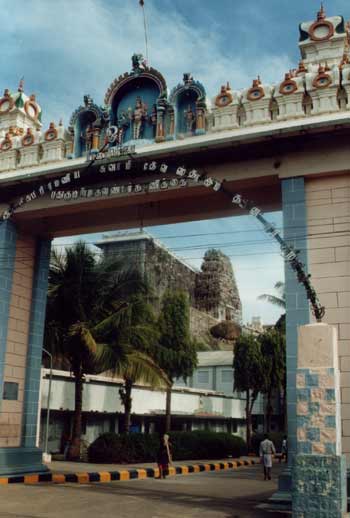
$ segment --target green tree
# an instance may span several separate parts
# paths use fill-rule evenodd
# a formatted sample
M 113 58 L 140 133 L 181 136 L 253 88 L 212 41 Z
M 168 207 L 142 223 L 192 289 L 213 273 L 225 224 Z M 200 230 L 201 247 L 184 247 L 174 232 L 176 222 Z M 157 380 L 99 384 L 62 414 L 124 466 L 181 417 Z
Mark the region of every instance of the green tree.
M 123 377 L 124 385 L 119 391 L 119 395 L 124 408 L 124 417 L 122 431 L 126 433 L 130 431 L 132 403 L 132 390 L 135 383 L 140 382 L 150 385 L 155 388 L 167 386 L 169 381 L 165 373 L 150 356 L 150 352 L 154 352 L 159 336 L 156 320 L 151 306 L 144 297 L 139 295 L 132 298 L 126 311 L 122 312 L 117 318 L 108 318 L 97 326 L 96 331 L 101 338 L 106 343 L 99 353 L 99 361 L 100 369 L 108 370 Z
M 266 431 L 270 433 L 272 412 L 272 400 L 273 394 L 280 393 L 284 390 L 284 385 L 286 373 L 286 354 L 285 337 L 281 333 L 274 329 L 263 333 L 258 338 L 260 344 L 263 361 L 263 366 L 264 384 L 263 391 L 266 396 Z
M 181 378 L 185 379 L 192 375 L 193 371 L 197 364 L 197 358 L 195 346 L 190 337 L 189 320 L 189 303 L 188 296 L 185 292 L 179 291 L 168 292 L 163 295 L 162 306 L 159 321 L 159 330 L 160 332 L 159 345 L 155 352 L 155 360 L 168 376 L 170 384 L 166 391 L 166 408 L 165 431 L 169 432 L 171 428 L 171 392 L 173 383 L 176 378 Z
M 276 306 L 280 307 L 284 309 L 286 308 L 285 293 L 285 286 L 284 282 L 280 281 L 279 281 L 274 285 L 274 289 L 277 291 L 278 295 L 264 294 L 260 295 L 257 300 L 265 300 L 270 303 Z
M 263 294 L 258 297 L 259 300 L 265 300 L 270 303 L 281 308 L 286 309 L 285 290 L 285 283 L 279 280 L 274 286 L 274 288 L 278 294 L 277 296 L 269 294 Z M 275 327 L 280 333 L 285 334 L 286 316 L 284 312 L 279 318 L 275 324 Z
M 287 422 L 286 415 L 287 410 L 286 399 L 286 383 L 285 350 L 286 320 L 286 313 L 283 313 L 279 318 L 275 324 L 274 328 L 277 333 L 280 337 L 282 343 L 282 347 L 284 351 L 283 356 L 284 368 L 283 375 L 283 379 L 281 388 L 279 389 L 282 393 L 283 397 L 282 396 L 283 418 L 285 424 Z M 280 281 L 275 284 L 274 288 L 277 292 L 278 296 L 268 294 L 264 294 L 258 297 L 258 299 L 266 301 L 285 310 L 286 308 L 285 283 Z M 271 405 L 269 402 L 267 409 L 269 408 L 266 414 L 267 425 L 267 429 L 270 430 L 271 410 Z M 270 396 L 267 392 L 267 400 Z M 271 359 L 268 361 L 271 363 Z
M 102 345 L 97 339 L 97 325 L 107 318 L 117 318 L 127 307 L 126 301 L 128 296 L 136 290 L 140 290 L 143 284 L 137 271 L 124 270 L 119 262 L 112 262 L 99 259 L 85 242 L 78 242 L 63 253 L 53 252 L 50 265 L 45 337 L 45 345 L 55 356 L 59 356 L 65 359 L 74 377 L 75 383 L 75 404 L 72 433 L 72 439 L 69 455 L 71 459 L 80 457 L 80 448 L 82 425 L 82 403 L 84 374 L 96 371 L 96 352 Z
M 234 372 L 234 390 L 240 392 L 244 392 L 246 397 L 246 437 L 248 449 L 251 447 L 252 426 L 252 410 L 259 393 L 263 391 L 264 386 L 263 359 L 262 359 L 260 343 L 256 337 L 252 335 L 241 335 L 238 339 L 235 345 L 233 366 Z

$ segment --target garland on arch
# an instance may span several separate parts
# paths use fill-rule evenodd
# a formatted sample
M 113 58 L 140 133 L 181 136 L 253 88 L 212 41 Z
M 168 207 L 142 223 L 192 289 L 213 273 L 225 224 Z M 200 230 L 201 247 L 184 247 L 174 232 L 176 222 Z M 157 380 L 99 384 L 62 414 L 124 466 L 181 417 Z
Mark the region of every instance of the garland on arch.
M 245 198 L 239 193 L 232 193 L 225 187 L 225 181 L 220 181 L 193 168 L 188 170 L 183 166 L 170 166 L 165 162 L 158 162 L 154 160 L 141 162 L 142 173 L 154 175 L 159 174 L 164 175 L 170 173 L 172 178 L 163 177 L 159 179 L 138 183 L 129 180 L 126 184 L 118 184 L 95 187 L 83 187 L 66 189 L 73 181 L 80 180 L 82 171 L 76 170 L 50 181 L 39 185 L 10 205 L 0 216 L 0 222 L 8 219 L 22 206 L 38 198 L 48 194 L 51 200 L 62 200 L 67 202 L 81 198 L 97 198 L 125 194 L 137 194 L 173 188 L 179 188 L 199 184 L 216 192 L 222 192 L 229 198 L 232 204 L 239 207 L 258 220 L 263 226 L 264 231 L 271 236 L 278 242 L 282 255 L 296 275 L 298 282 L 304 286 L 307 298 L 311 304 L 312 310 L 317 322 L 321 322 L 325 314 L 325 309 L 318 300 L 317 294 L 310 281 L 311 275 L 305 272 L 305 266 L 298 257 L 300 252 L 284 240 L 273 224 L 269 223 L 260 208 L 255 206 L 254 202 Z M 124 162 L 119 161 L 99 166 L 98 173 L 102 175 L 132 171 L 133 156 Z M 106 158 L 101 153 L 106 145 L 100 150 L 99 158 L 94 157 L 84 168 L 84 177 L 98 159 Z

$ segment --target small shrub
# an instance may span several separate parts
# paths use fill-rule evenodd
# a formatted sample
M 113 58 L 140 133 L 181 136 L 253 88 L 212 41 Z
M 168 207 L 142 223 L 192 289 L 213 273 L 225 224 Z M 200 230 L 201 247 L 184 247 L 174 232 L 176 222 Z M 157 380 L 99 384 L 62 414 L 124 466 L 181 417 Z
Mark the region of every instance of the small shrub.
M 225 458 L 229 456 L 238 457 L 246 453 L 246 444 L 242 438 L 226 433 L 218 433 L 207 431 L 196 431 L 194 432 L 174 432 L 170 434 L 170 439 L 173 446 L 173 455 L 175 460 L 202 459 L 216 459 Z
M 105 433 L 98 437 L 90 446 L 88 450 L 88 457 L 90 462 L 99 463 L 125 463 L 148 462 L 155 462 L 159 445 L 159 437 L 156 433 L 148 435 L 136 433 L 118 435 L 114 433 Z M 246 444 L 242 438 L 226 433 L 218 433 L 206 431 L 196 431 L 192 432 L 170 432 L 170 441 L 172 445 L 173 459 L 176 460 L 216 459 L 225 458 L 229 456 L 236 457 L 246 454 Z
M 230 340 L 235 340 L 240 336 L 241 332 L 241 328 L 232 321 L 225 320 L 221 322 L 210 328 L 210 333 L 214 338 Z

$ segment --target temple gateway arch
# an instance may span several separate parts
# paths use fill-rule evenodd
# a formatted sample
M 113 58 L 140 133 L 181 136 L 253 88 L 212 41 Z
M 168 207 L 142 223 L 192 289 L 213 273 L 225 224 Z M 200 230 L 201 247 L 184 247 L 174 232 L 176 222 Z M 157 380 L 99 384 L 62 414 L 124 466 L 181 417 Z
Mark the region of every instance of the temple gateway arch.
M 161 73 L 146 65 L 141 55 L 133 55 L 131 71 L 116 78 L 107 90 L 103 106 L 99 106 L 87 95 L 72 116 L 68 128 L 52 123 L 45 129 L 41 123 L 41 108 L 35 96 L 25 94 L 22 81 L 15 92 L 6 89 L 0 101 L 0 322 L 0 476 L 44 471 L 40 450 L 35 447 L 42 347 L 51 239 L 61 236 L 246 214 L 248 208 L 253 217 L 268 211 L 283 210 L 283 239 L 288 245 L 286 261 L 288 428 L 290 452 L 296 449 L 296 380 L 298 327 L 314 320 L 305 286 L 299 282 L 288 253 L 295 251 L 306 272 L 311 274 L 312 285 L 325 312 L 323 321 L 337 327 L 341 384 L 342 450 L 350 464 L 350 348 L 350 84 L 349 31 L 341 16 L 327 17 L 322 8 L 315 20 L 301 24 L 299 45 L 302 59 L 295 69 L 281 74 L 280 84 L 267 85 L 258 77 L 244 91 L 235 91 L 227 82 L 209 104 L 204 86 L 189 74 L 184 74 L 183 81 L 170 91 Z M 281 491 L 288 488 L 289 476 L 281 479 Z M 242 200 L 254 201 L 248 207 Z

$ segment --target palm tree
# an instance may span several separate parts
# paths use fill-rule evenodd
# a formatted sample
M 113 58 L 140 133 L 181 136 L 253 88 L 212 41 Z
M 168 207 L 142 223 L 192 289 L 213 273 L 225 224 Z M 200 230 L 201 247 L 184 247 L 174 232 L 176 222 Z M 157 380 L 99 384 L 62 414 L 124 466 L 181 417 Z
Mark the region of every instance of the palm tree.
M 100 369 L 108 370 L 123 377 L 124 385 L 119 391 L 119 395 L 124 408 L 124 419 L 122 431 L 128 434 L 131 424 L 132 390 L 135 383 L 140 382 L 150 385 L 155 388 L 162 387 L 168 387 L 170 383 L 166 374 L 150 356 L 157 344 L 159 334 L 156 324 L 156 320 L 151 307 L 147 302 L 144 297 L 139 295 L 132 298 L 126 311 L 120 314 L 117 319 L 109 318 L 99 324 L 96 329 L 97 332 L 107 344 L 98 352 Z
M 270 303 L 274 305 L 285 309 L 286 307 L 285 294 L 285 286 L 284 282 L 280 281 L 279 281 L 274 285 L 274 289 L 278 292 L 278 296 L 273 295 L 269 294 L 263 294 L 258 297 L 258 300 L 265 300 Z
M 271 421 L 273 409 L 272 404 L 272 399 L 273 393 L 281 393 L 285 386 L 284 383 L 286 372 L 286 359 L 285 336 L 275 329 L 264 332 L 257 337 L 260 344 L 263 363 L 263 375 L 264 380 L 263 385 L 263 392 L 266 397 L 266 430 L 269 434 L 271 426 Z
M 55 356 L 59 355 L 67 362 L 75 380 L 75 408 L 74 412 L 71 447 L 68 454 L 69 458 L 79 458 L 82 426 L 82 402 L 84 375 L 89 372 L 95 372 L 97 368 L 96 358 L 97 350 L 104 345 L 98 340 L 98 324 L 108 318 L 115 319 L 127 310 L 127 297 L 133 292 L 142 290 L 143 285 L 138 272 L 124 269 L 119 261 L 113 263 L 103 260 L 99 260 L 86 243 L 79 241 L 70 248 L 66 249 L 65 254 L 53 252 L 49 274 L 49 282 L 45 340 L 46 346 Z M 120 350 L 120 363 L 124 360 Z
M 286 399 L 286 371 L 284 367 L 281 383 L 279 378 L 278 384 L 277 382 L 268 383 L 267 398 L 268 399 L 267 406 L 266 421 L 267 427 L 267 431 L 269 431 L 271 416 L 271 385 L 276 385 L 276 387 L 282 394 L 282 402 L 284 423 L 287 423 L 286 410 L 287 412 Z M 258 300 L 265 300 L 274 305 L 282 308 L 286 311 L 285 282 L 280 281 L 273 285 L 279 296 L 267 294 L 259 295 Z M 274 327 L 279 337 L 277 343 L 285 340 L 286 328 L 286 313 L 284 312 L 279 318 L 275 324 Z M 285 344 L 284 347 L 284 352 L 279 351 L 280 358 L 285 362 Z M 274 340 L 272 331 L 272 341 Z M 273 376 L 273 371 L 272 372 L 272 378 Z

